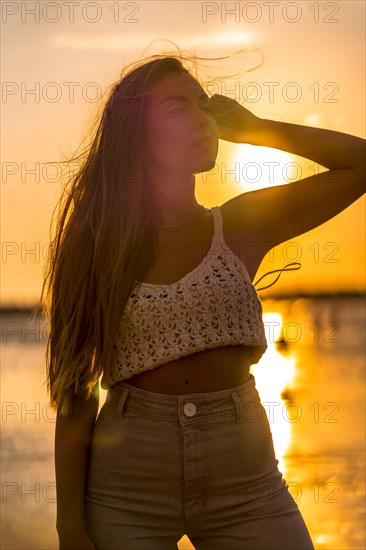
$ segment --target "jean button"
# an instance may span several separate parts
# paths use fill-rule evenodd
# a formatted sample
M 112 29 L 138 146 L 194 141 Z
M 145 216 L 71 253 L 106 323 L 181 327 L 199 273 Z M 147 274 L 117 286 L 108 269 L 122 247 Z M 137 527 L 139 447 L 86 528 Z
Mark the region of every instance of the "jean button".
M 194 403 L 186 403 L 184 406 L 184 411 L 185 415 L 190 417 L 195 415 L 197 409 Z

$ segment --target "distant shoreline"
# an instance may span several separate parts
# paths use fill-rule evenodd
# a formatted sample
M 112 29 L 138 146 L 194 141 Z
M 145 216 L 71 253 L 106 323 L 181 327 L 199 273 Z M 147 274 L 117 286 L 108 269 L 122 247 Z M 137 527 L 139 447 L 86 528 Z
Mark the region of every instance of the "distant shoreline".
M 260 295 L 261 302 L 265 302 L 267 300 L 283 300 L 304 298 L 321 299 L 327 298 L 328 299 L 350 298 L 354 297 L 361 298 L 366 296 L 366 291 L 361 292 L 355 291 L 345 291 L 343 292 L 332 293 L 321 292 L 315 293 L 307 292 L 290 294 L 282 293 L 272 294 L 268 293 L 265 297 Z M 35 308 L 36 304 L 32 306 L 3 305 L 0 309 L 0 313 L 7 314 L 22 313 L 26 314 L 27 313 L 31 314 Z

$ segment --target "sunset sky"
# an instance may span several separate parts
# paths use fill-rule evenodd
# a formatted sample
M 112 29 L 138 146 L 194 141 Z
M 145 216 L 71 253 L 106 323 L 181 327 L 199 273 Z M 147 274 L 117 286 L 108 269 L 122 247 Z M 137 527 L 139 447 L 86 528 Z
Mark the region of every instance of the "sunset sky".
M 365 3 L 361 1 L 321 2 L 210 2 L 174 1 L 106 2 L 2 2 L 2 55 L 1 148 L 2 170 L 1 205 L 2 276 L 1 295 L 3 305 L 32 305 L 39 299 L 42 281 L 42 269 L 47 257 L 50 218 L 59 196 L 57 163 L 76 150 L 97 110 L 102 106 L 101 94 L 117 79 L 124 66 L 148 55 L 174 51 L 174 42 L 186 56 L 193 53 L 207 58 L 231 55 L 243 48 L 252 48 L 247 52 L 223 61 L 203 62 L 201 77 L 205 81 L 222 76 L 222 89 L 207 88 L 208 94 L 219 93 L 238 99 L 233 81 L 247 94 L 239 99 L 243 105 L 259 117 L 329 129 L 365 138 Z M 302 262 L 301 270 L 282 273 L 280 279 L 268 292 L 297 292 L 363 290 L 365 285 L 365 200 L 364 196 L 333 219 L 295 239 L 297 247 L 278 246 L 262 263 L 256 277 L 293 261 Z M 284 168 L 288 163 L 300 163 L 303 178 L 313 173 L 313 161 L 272 149 L 220 141 L 217 165 L 222 168 L 196 176 L 196 196 L 198 201 L 208 207 L 222 204 L 238 194 L 258 188 L 286 183 Z M 268 171 L 262 162 L 279 162 L 272 183 Z M 252 170 L 242 170 L 247 162 L 255 162 L 261 169 L 261 179 Z M 222 177 L 223 162 L 227 168 L 226 181 Z M 232 171 L 240 165 L 239 179 Z M 262 67 L 253 71 L 249 70 L 262 61 Z M 55 162 L 48 168 L 46 162 Z

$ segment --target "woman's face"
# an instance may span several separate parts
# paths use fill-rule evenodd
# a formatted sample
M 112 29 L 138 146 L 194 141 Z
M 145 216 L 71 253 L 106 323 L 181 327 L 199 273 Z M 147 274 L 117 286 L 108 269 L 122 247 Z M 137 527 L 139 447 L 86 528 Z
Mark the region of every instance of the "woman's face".
M 198 173 L 210 170 L 214 167 L 218 151 L 218 140 L 219 128 L 210 111 L 209 98 L 196 80 L 188 74 L 182 73 L 174 73 L 165 77 L 156 83 L 146 98 L 144 114 L 144 128 L 143 137 L 144 159 L 147 168 L 153 164 L 158 168 L 180 173 Z M 206 138 L 210 141 L 193 145 L 200 138 Z

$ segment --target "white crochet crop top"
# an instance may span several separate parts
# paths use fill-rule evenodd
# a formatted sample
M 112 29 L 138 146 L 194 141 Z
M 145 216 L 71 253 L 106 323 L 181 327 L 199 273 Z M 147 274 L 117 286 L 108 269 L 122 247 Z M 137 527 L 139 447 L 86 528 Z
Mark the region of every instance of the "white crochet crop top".
M 222 228 L 222 218 L 220 206 L 211 207 L 214 223 L 214 236 L 208 253 L 197 267 L 174 283 L 165 285 L 138 282 L 131 293 L 121 318 L 117 340 L 114 346 L 114 359 L 109 377 L 104 373 L 101 383 L 102 388 L 107 389 L 115 383 L 184 356 L 212 348 L 231 345 L 245 344 L 253 347 L 252 361 L 256 364 L 268 347 L 262 316 L 262 304 L 244 263 L 233 253 L 224 240 Z

